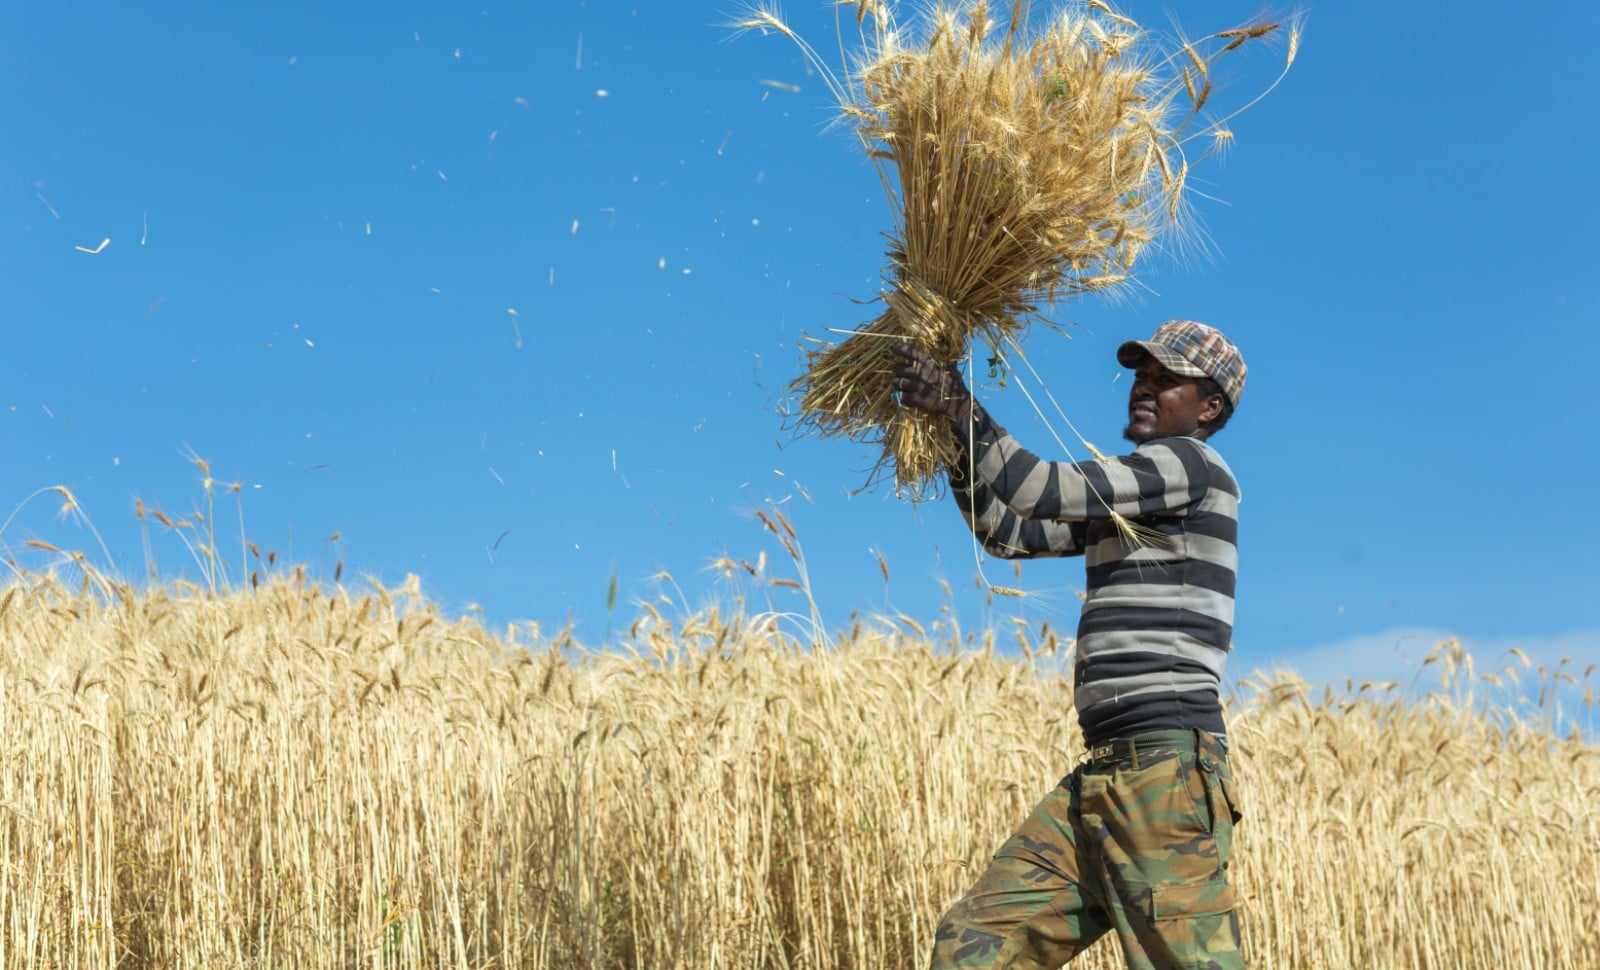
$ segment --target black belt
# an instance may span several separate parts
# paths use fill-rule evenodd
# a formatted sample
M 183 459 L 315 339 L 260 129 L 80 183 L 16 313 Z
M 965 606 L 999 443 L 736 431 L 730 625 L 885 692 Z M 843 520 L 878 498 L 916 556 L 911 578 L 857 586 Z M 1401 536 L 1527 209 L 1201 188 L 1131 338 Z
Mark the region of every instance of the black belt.
M 1199 745 L 1196 732 L 1176 730 L 1151 733 L 1133 738 L 1114 738 L 1102 744 L 1091 747 L 1085 759 L 1086 766 L 1097 767 L 1125 764 L 1137 769 L 1142 759 L 1151 759 L 1158 755 L 1183 752 L 1197 752 Z

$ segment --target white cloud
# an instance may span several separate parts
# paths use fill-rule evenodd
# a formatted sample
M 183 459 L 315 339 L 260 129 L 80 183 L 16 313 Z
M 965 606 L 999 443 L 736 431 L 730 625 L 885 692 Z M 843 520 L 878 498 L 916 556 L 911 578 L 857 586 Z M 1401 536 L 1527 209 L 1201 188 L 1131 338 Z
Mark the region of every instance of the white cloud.
M 1358 689 L 1365 683 L 1395 683 L 1403 691 L 1419 695 L 1442 690 L 1448 667 L 1439 661 L 1424 665 L 1429 656 L 1453 641 L 1470 657 L 1474 678 L 1470 685 L 1458 678 L 1453 688 L 1472 687 L 1480 699 L 1524 712 L 1548 711 L 1563 725 L 1577 724 L 1591 737 L 1600 723 L 1600 708 L 1584 701 L 1600 693 L 1600 627 L 1558 633 L 1511 636 L 1476 636 L 1442 628 L 1398 627 L 1376 633 L 1357 636 L 1257 659 L 1248 669 L 1254 672 L 1292 671 L 1317 689 L 1329 685 L 1342 692 L 1348 684 Z M 1482 677 L 1489 674 L 1500 682 L 1498 686 Z M 1231 672 L 1236 679 L 1245 673 L 1241 670 Z
M 1600 662 L 1600 628 L 1576 630 L 1557 634 L 1481 637 L 1441 628 L 1399 627 L 1372 634 L 1361 635 L 1269 657 L 1254 666 L 1267 670 L 1292 669 L 1310 683 L 1342 685 L 1348 678 L 1358 685 L 1364 681 L 1397 681 L 1405 685 L 1422 673 L 1423 686 L 1432 686 L 1433 675 L 1423 669 L 1423 661 L 1441 644 L 1454 638 L 1471 657 L 1477 674 L 1493 672 L 1509 664 L 1524 667 L 1511 651 L 1517 649 L 1529 659 L 1527 673 L 1536 674 L 1540 665 L 1553 672 L 1568 657 L 1564 669 L 1580 677 L 1587 665 Z

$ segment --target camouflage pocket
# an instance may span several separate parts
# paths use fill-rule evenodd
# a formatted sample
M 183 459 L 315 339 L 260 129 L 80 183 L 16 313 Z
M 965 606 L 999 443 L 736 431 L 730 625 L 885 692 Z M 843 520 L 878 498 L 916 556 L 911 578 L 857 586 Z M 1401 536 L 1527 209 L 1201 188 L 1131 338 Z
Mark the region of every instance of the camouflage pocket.
M 1152 887 L 1149 897 L 1149 919 L 1156 920 L 1188 919 L 1197 917 L 1222 914 L 1231 911 L 1236 905 L 1235 891 L 1224 875 L 1220 873 L 1208 879 Z
M 1230 826 L 1239 822 L 1242 818 L 1229 766 L 1226 761 L 1202 754 L 1197 760 L 1198 773 L 1202 776 L 1205 798 L 1206 820 L 1211 831 L 1216 834 L 1219 821 L 1225 816 Z
M 1219 783 L 1229 811 L 1232 822 L 1237 825 L 1244 817 L 1242 804 L 1237 793 L 1237 787 L 1231 776 L 1231 772 L 1224 765 L 1224 770 L 1218 773 Z
M 1234 826 L 1237 816 L 1233 806 L 1231 774 L 1225 762 L 1203 755 L 1197 759 L 1194 774 L 1198 778 L 1204 801 L 1201 807 L 1201 819 L 1218 878 L 1225 881 L 1231 854 Z

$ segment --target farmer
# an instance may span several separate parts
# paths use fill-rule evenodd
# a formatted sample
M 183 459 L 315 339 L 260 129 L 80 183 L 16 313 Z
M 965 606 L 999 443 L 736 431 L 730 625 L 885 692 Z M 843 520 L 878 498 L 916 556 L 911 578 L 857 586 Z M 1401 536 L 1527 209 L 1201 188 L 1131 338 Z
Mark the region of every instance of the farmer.
M 1151 339 L 1121 344 L 1116 358 L 1134 372 L 1124 436 L 1137 446 L 1131 455 L 1076 463 L 1047 463 L 1019 446 L 973 399 L 958 372 L 909 347 L 898 348 L 893 380 L 902 405 L 949 418 L 963 451 L 950 473 L 953 494 L 967 522 L 991 555 L 1008 559 L 1084 555 L 1088 581 L 1078 632 L 1074 700 L 1088 753 L 999 848 L 968 893 L 946 912 L 936 932 L 931 965 L 942 968 L 1057 968 L 1108 932 L 1117 934 L 1128 968 L 1242 968 L 1234 891 L 1227 878 L 1233 827 L 1238 818 L 1218 686 L 1231 641 L 1239 486 L 1209 440 L 1231 417 L 1245 385 L 1246 368 L 1238 350 L 1220 331 L 1191 321 L 1161 324 Z

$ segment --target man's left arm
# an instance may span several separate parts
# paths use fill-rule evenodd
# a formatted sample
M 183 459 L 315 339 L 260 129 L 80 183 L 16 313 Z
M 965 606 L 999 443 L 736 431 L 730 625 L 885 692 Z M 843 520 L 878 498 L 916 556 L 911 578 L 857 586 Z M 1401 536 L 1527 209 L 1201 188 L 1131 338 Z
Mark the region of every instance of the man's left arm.
M 957 438 L 964 438 L 974 481 L 987 484 L 995 496 L 1022 519 L 1073 522 L 1105 521 L 1116 515 L 1135 520 L 1152 514 L 1179 512 L 1200 503 L 1209 485 L 1210 471 L 1199 444 L 1185 439 L 1160 439 L 1142 444 L 1130 455 L 1075 462 L 1050 462 L 1035 456 L 991 420 L 976 420 L 968 428 L 956 427 Z
M 894 348 L 900 360 L 894 367 L 896 393 L 904 405 L 949 419 L 962 451 L 958 467 L 951 469 L 953 485 L 986 486 L 992 496 L 1022 520 L 1077 523 L 1108 520 L 1114 516 L 1133 518 L 1190 508 L 1204 497 L 1211 472 L 1198 444 L 1180 439 L 1163 439 L 1141 445 L 1131 456 L 1075 462 L 1047 462 L 1021 446 L 971 396 L 954 365 L 941 367 L 931 357 L 904 344 Z M 1001 530 L 999 518 L 981 502 L 972 503 L 991 531 Z
M 1023 518 L 1000 501 L 988 485 L 980 481 L 965 482 L 958 471 L 952 471 L 952 494 L 964 518 L 986 552 L 1002 559 L 1045 558 L 1084 554 L 1087 522 L 1062 522 Z

